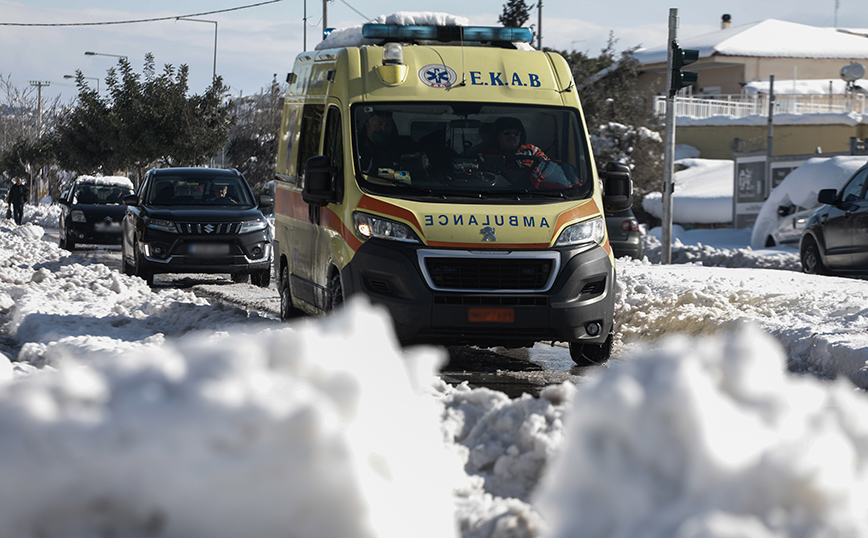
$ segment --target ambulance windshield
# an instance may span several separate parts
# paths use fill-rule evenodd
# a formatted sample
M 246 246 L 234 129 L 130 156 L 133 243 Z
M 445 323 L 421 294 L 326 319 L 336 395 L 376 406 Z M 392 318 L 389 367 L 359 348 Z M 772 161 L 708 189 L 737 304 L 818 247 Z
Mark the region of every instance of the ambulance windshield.
M 367 191 L 396 196 L 475 196 L 512 198 L 531 196 L 582 199 L 590 197 L 593 191 L 590 157 L 583 128 L 575 110 L 569 108 L 470 103 L 385 103 L 356 105 L 353 112 L 356 167 L 361 187 Z

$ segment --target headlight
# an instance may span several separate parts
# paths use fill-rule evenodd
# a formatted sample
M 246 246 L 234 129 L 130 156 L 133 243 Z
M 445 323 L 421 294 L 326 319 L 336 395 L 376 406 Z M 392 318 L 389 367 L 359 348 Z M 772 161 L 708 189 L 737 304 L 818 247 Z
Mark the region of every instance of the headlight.
M 605 224 L 602 217 L 593 220 L 575 224 L 569 226 L 563 230 L 554 246 L 569 246 L 602 242 L 605 231 Z
M 246 221 L 242 222 L 241 227 L 240 233 L 246 233 L 260 230 L 264 229 L 268 227 L 268 222 L 263 219 L 259 219 L 255 220 Z
M 71 220 L 74 222 L 86 222 L 86 220 L 85 216 L 83 212 L 78 210 L 75 210 L 70 213 Z
M 147 226 L 150 228 L 162 231 L 173 233 L 177 233 L 177 230 L 173 221 L 158 219 L 151 219 L 147 221 Z
M 368 214 L 355 212 L 353 215 L 356 234 L 363 239 L 377 238 L 412 243 L 421 243 L 417 236 L 407 225 L 383 218 L 373 216 Z

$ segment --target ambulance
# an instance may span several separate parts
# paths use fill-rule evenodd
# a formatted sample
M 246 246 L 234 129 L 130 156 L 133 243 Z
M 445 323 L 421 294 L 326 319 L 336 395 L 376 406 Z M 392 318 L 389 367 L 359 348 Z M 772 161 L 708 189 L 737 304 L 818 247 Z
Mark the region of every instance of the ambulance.
M 599 364 L 610 356 L 613 333 L 615 265 L 606 231 L 604 212 L 629 208 L 633 202 L 629 168 L 620 163 L 609 163 L 597 172 L 576 87 L 565 59 L 555 53 L 532 50 L 529 28 L 375 24 L 363 25 L 361 43 L 337 45 L 299 54 L 287 79 L 275 179 L 275 265 L 283 318 L 329 313 L 353 295 L 362 294 L 389 310 L 402 345 L 422 344 L 527 347 L 537 342 L 568 342 L 572 359 L 579 365 Z

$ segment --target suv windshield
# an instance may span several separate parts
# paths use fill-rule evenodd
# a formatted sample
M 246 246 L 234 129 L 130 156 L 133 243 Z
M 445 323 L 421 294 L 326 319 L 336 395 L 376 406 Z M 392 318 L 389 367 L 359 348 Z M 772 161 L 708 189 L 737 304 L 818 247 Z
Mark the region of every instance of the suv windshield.
M 236 176 L 203 174 L 199 175 L 173 175 L 168 174 L 154 176 L 151 181 L 145 199 L 147 203 L 153 205 L 176 206 L 253 206 L 254 202 L 249 190 L 240 177 Z
M 368 191 L 397 196 L 453 196 L 498 197 L 532 196 L 583 199 L 592 195 L 593 185 L 585 134 L 575 110 L 569 108 L 470 103 L 402 103 L 355 105 L 353 114 L 355 154 L 360 186 Z
M 73 204 L 122 204 L 125 196 L 133 193 L 132 189 L 117 185 L 91 184 L 77 184 L 74 193 Z

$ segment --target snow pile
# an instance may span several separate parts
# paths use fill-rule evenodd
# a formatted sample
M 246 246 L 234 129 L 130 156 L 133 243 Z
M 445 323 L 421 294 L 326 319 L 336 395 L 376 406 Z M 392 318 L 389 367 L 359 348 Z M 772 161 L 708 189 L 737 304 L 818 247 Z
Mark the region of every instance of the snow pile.
M 133 189 L 132 181 L 128 177 L 122 176 L 96 176 L 82 175 L 75 178 L 75 181 L 86 184 L 102 185 L 117 186 Z
M 801 263 L 797 252 L 789 249 L 775 249 L 771 251 L 761 251 L 762 255 L 758 256 L 756 251 L 750 248 L 722 248 L 700 243 L 696 244 L 685 244 L 680 237 L 688 236 L 680 226 L 673 226 L 673 241 L 671 247 L 671 264 L 698 264 L 708 267 L 753 268 L 778 269 L 796 271 L 802 271 Z M 656 227 L 643 237 L 644 243 L 644 256 L 650 263 L 661 263 L 662 257 L 662 246 L 660 237 L 661 229 Z
M 291 531 L 305 536 L 354 537 L 456 536 L 452 490 L 461 475 L 459 460 L 446 450 L 439 428 L 438 406 L 412 389 L 403 362 L 415 359 L 417 378 L 430 384 L 436 357 L 401 357 L 385 314 L 356 304 L 327 322 L 256 334 L 202 334 L 125 353 L 68 349 L 59 371 L 33 374 L 0 389 L 0 473 L 4 478 L 0 493 L 0 536 L 84 536 L 98 529 L 100 533 L 124 536 L 279 536 Z M 382 385 L 364 382 L 368 368 L 377 372 Z M 381 346 L 357 346 L 360 337 L 381 342 Z
M 388 15 L 381 15 L 368 22 L 372 23 L 396 25 L 428 25 L 451 26 L 469 26 L 469 20 L 465 17 L 439 12 L 398 12 Z M 382 40 L 363 38 L 361 25 L 333 30 L 324 40 L 315 46 L 315 50 L 321 50 L 346 47 L 360 47 L 366 45 L 373 45 L 378 43 Z
M 673 178 L 674 190 L 672 197 L 672 219 L 674 223 L 695 224 L 723 224 L 732 222 L 733 170 L 734 162 L 730 160 L 716 160 L 689 158 L 676 161 L 676 171 Z M 645 211 L 658 218 L 662 218 L 662 192 L 651 192 L 644 197 L 642 206 Z
M 858 156 L 815 157 L 810 159 L 788 174 L 784 179 L 770 194 L 762 206 L 752 229 L 752 234 L 750 243 L 753 248 L 761 248 L 765 243 L 765 238 L 776 228 L 779 218 L 777 212 L 779 206 L 793 205 L 806 208 L 818 207 L 817 196 L 821 189 L 841 189 L 849 178 L 868 161 L 865 155 Z
M 868 402 L 842 382 L 826 387 L 809 380 L 782 376 L 783 355 L 776 342 L 757 331 L 747 329 L 701 342 L 684 338 L 673 339 L 659 350 L 645 352 L 605 370 L 582 387 L 574 398 L 564 434 L 566 441 L 544 476 L 536 503 L 553 531 L 551 538 L 631 536 L 662 537 L 737 536 L 765 537 L 792 536 L 865 536 L 868 532 L 866 505 L 868 489 L 868 429 L 863 418 L 868 411 Z

